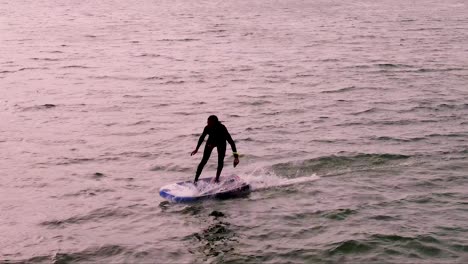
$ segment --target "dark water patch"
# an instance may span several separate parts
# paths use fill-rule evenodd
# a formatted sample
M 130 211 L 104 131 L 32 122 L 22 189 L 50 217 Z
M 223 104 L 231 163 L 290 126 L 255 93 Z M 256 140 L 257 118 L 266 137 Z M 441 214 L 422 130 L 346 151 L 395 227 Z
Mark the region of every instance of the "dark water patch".
M 223 258 L 229 253 L 234 251 L 236 246 L 238 242 L 237 238 L 237 234 L 232 230 L 230 223 L 217 220 L 206 228 L 199 232 L 192 234 L 185 239 L 191 242 L 191 246 L 188 251 L 192 254 L 201 255 L 205 261 L 210 258 L 214 258 L 217 263 L 224 263 Z
M 359 254 L 363 254 L 375 249 L 375 244 L 364 241 L 352 240 L 347 240 L 345 241 L 344 241 L 332 244 L 330 249 L 327 250 L 327 254 L 332 256 L 335 255 L 342 255 Z
M 260 106 L 265 105 L 273 103 L 272 102 L 268 100 L 253 100 L 255 101 L 245 102 L 246 101 L 239 102 L 240 105 L 245 106 Z
M 93 174 L 92 173 L 91 178 L 96 179 L 101 179 L 105 177 L 105 176 L 104 174 L 100 172 L 97 172 Z
M 273 171 L 278 175 L 289 177 L 294 177 L 310 175 L 314 173 L 326 174 L 335 173 L 342 170 L 348 170 L 371 169 L 400 162 L 409 158 L 410 156 L 398 154 L 358 154 L 353 156 L 338 156 L 334 155 L 321 157 L 312 159 L 295 161 L 276 164 L 272 166 Z
M 322 214 L 323 217 L 334 220 L 344 220 L 350 216 L 356 213 L 356 210 L 348 209 L 338 209 Z
M 78 215 L 63 219 L 59 220 L 52 220 L 41 222 L 40 225 L 45 226 L 49 228 L 63 228 L 69 225 L 81 224 L 89 222 L 96 222 L 103 221 L 110 218 L 121 218 L 129 216 L 135 213 L 127 208 L 118 207 L 120 208 L 102 208 L 96 209 L 86 214 L 82 215 Z
M 450 249 L 454 250 L 455 251 L 464 253 L 468 253 L 468 244 L 461 244 L 455 243 L 450 245 Z
M 376 216 L 372 216 L 368 218 L 380 221 L 393 221 L 400 220 L 401 218 L 396 216 L 382 215 L 374 215 Z
M 213 211 L 208 215 L 211 216 L 212 216 L 216 218 L 223 217 L 225 217 L 225 214 L 222 212 L 214 210 L 215 211 Z

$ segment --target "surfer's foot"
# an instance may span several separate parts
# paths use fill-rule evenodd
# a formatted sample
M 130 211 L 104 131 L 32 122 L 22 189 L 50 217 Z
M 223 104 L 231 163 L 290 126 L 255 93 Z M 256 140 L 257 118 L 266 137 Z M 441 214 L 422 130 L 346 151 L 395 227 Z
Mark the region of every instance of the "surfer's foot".
M 196 181 L 195 181 L 193 183 L 196 187 L 198 182 Z

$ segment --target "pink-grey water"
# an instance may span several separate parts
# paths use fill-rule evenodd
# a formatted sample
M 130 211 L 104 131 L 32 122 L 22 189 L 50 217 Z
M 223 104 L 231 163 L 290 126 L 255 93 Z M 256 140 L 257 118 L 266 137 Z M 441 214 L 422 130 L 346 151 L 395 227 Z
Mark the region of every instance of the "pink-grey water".
M 463 0 L 434 1 L 374 0 L 341 1 L 335 0 L 228 1 L 132 0 L 80 1 L 64 0 L 24 1 L 0 1 L 0 247 L 0 263 L 424 263 L 467 263 L 468 255 L 468 3 Z M 226 159 L 224 174 L 237 174 L 252 184 L 254 191 L 246 198 L 181 205 L 167 203 L 157 194 L 161 185 L 192 179 L 202 153 L 190 157 L 209 114 L 217 114 L 230 131 L 241 154 L 241 164 L 233 170 L 231 154 Z M 216 153 L 201 176 L 213 176 L 216 169 Z

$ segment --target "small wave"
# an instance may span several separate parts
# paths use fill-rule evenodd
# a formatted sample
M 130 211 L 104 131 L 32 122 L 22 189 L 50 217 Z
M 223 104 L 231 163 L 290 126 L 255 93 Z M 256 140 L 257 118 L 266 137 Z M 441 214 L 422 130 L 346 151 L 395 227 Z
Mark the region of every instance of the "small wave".
M 378 108 L 370 108 L 365 110 L 352 113 L 350 114 L 355 115 L 369 114 L 373 113 L 384 112 L 389 111 L 389 110 Z
M 167 85 L 173 85 L 182 84 L 186 82 L 184 81 L 176 81 L 171 80 L 167 81 L 160 84 Z
M 227 32 L 227 30 L 221 29 L 214 29 L 212 30 L 208 30 L 197 32 L 197 34 L 205 34 L 214 33 L 216 34 L 223 33 Z
M 406 120 L 375 120 L 367 122 L 349 122 L 337 124 L 336 126 L 342 127 L 343 126 L 357 126 L 355 125 L 362 126 L 370 126 L 379 125 L 390 126 L 397 125 L 401 126 L 406 125 L 412 125 L 419 122 L 425 122 L 421 120 L 416 120 L 408 119 Z
M 458 71 L 462 71 L 466 69 L 462 68 L 443 68 L 439 69 L 427 68 L 420 68 L 422 69 L 418 69 L 417 72 L 425 73 L 438 72 L 443 72 Z
M 182 167 L 178 165 L 170 165 L 172 164 L 164 166 L 160 165 L 154 166 L 151 168 L 151 171 L 164 171 L 179 172 L 183 172 L 185 173 L 193 171 L 194 168 L 184 167 Z
M 331 256 L 338 255 L 342 255 L 365 254 L 370 252 L 375 253 L 382 250 L 387 254 L 391 252 L 392 255 L 411 255 L 416 259 L 420 259 L 425 257 L 429 257 L 431 258 L 440 256 L 444 254 L 441 242 L 432 236 L 426 235 L 419 235 L 414 237 L 410 237 L 393 234 L 374 234 L 361 239 L 350 239 L 328 245 L 330 246 L 326 253 Z
M 114 209 L 106 208 L 100 208 L 83 215 L 78 215 L 63 219 L 59 220 L 54 220 L 44 221 L 39 224 L 45 226 L 52 228 L 60 228 L 69 225 L 86 223 L 87 222 L 93 222 L 103 220 L 109 218 L 120 218 L 129 216 L 134 214 L 133 212 L 127 208 L 123 208 L 119 207 L 120 208 L 112 208 Z
M 84 189 L 74 193 L 71 193 L 65 194 L 61 197 L 71 197 L 88 196 L 95 196 L 101 193 L 114 192 L 114 190 L 109 189 L 95 188 L 92 188 L 88 189 Z
M 54 163 L 57 165 L 64 165 L 79 164 L 96 161 L 109 161 L 118 160 L 121 158 L 117 157 L 113 157 L 95 158 L 73 158 L 63 157 L 59 159 L 61 160 L 61 161 Z
M 323 91 L 320 93 L 339 93 L 352 91 L 358 89 L 356 86 L 352 86 L 348 87 L 342 88 L 335 90 L 329 90 Z
M 43 58 L 33 57 L 35 58 L 31 58 L 31 60 L 40 61 L 60 61 L 60 59 L 54 58 Z
M 5 70 L 4 71 L 0 71 L 0 74 L 10 73 L 14 73 L 17 71 L 13 71 Z
M 186 42 L 199 41 L 200 39 L 187 38 L 184 38 L 180 39 L 161 39 L 157 41 L 166 42 Z
M 35 111 L 40 110 L 51 109 L 57 107 L 57 105 L 53 104 L 45 104 L 41 105 L 33 106 L 29 107 L 25 107 L 20 110 L 24 111 Z
M 18 72 L 32 70 L 47 70 L 50 68 L 46 67 L 23 67 L 25 68 L 21 68 L 16 71 Z
M 100 262 L 102 263 L 105 258 L 112 257 L 125 253 L 127 254 L 131 253 L 128 249 L 122 246 L 118 245 L 103 245 L 105 246 L 94 247 L 86 249 L 82 251 L 68 253 L 64 252 L 57 253 L 51 257 L 52 263 L 67 263 L 88 262 Z
M 144 79 L 146 80 L 164 80 L 164 78 L 159 76 L 151 76 L 153 77 L 148 77 Z
M 240 102 L 241 105 L 256 106 L 260 106 L 264 105 L 271 104 L 271 101 L 265 100 L 254 100 L 256 101 L 246 102 Z
M 463 132 L 459 133 L 455 133 L 439 134 L 437 133 L 428 135 L 427 137 L 434 137 L 451 138 L 457 138 L 459 137 L 464 138 L 468 138 L 468 133 L 464 133 Z
M 432 111 L 437 112 L 444 111 L 457 110 L 459 111 L 468 109 L 468 104 L 453 104 L 441 103 L 443 104 L 432 105 L 434 106 L 423 105 L 417 106 L 409 109 L 397 111 L 400 113 L 408 113 L 422 111 Z
M 88 69 L 91 67 L 79 65 L 70 65 L 61 67 L 63 69 Z
M 143 120 L 130 124 L 132 126 L 146 124 L 151 123 L 151 121 L 149 120 Z
M 384 136 L 380 136 L 382 137 L 373 137 L 369 138 L 372 140 L 385 141 L 405 142 L 414 142 L 421 141 L 426 139 L 428 138 L 423 137 L 405 138 L 399 138 Z
M 414 66 L 402 64 L 383 63 L 380 64 L 376 64 L 376 66 L 384 68 L 411 68 Z

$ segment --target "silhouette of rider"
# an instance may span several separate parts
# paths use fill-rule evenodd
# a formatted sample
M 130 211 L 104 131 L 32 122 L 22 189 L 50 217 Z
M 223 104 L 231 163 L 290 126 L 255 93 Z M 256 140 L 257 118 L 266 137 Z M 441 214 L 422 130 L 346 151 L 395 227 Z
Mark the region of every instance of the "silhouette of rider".
M 233 166 L 236 167 L 239 162 L 239 156 L 236 149 L 236 146 L 232 138 L 227 129 L 218 119 L 216 115 L 210 115 L 207 121 L 207 125 L 204 129 L 202 134 L 199 139 L 195 150 L 191 154 L 191 156 L 196 154 L 199 148 L 205 139 L 206 135 L 209 135 L 209 137 L 204 148 L 203 157 L 197 169 L 194 182 L 196 184 L 200 175 L 210 156 L 213 148 L 217 147 L 218 159 L 218 164 L 215 182 L 219 183 L 219 178 L 224 164 L 224 160 L 226 149 L 226 141 L 229 143 L 233 152 L 234 158 Z

